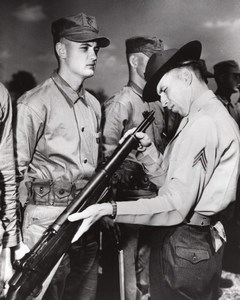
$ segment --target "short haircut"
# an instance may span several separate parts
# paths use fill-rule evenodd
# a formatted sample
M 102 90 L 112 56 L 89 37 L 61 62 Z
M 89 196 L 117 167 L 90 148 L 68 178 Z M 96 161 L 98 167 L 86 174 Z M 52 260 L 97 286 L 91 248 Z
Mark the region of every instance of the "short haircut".
M 196 60 L 192 60 L 188 61 L 184 61 L 180 63 L 176 66 L 176 68 L 180 68 L 185 67 L 190 69 L 194 72 L 196 76 L 199 80 L 204 82 L 207 83 L 207 80 L 205 74 L 204 76 L 204 71 L 202 66 L 200 62 Z

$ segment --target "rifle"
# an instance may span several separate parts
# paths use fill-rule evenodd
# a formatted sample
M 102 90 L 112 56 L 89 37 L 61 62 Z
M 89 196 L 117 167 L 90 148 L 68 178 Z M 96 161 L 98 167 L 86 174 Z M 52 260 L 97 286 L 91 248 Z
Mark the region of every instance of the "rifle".
M 82 211 L 87 207 L 95 203 L 99 203 L 103 199 L 109 184 L 109 179 L 118 168 L 130 152 L 138 147 L 138 140 L 135 136 L 135 133 L 146 130 L 154 119 L 154 111 L 143 113 L 144 120 L 131 135 L 126 138 L 124 142 L 117 147 L 107 163 L 95 173 L 81 192 L 79 192 L 73 200 L 52 224 L 48 227 L 39 240 L 27 254 L 20 260 L 14 263 L 15 272 L 9 282 L 9 288 L 6 299 L 9 300 L 26 300 L 29 295 L 36 297 L 41 290 L 42 284 L 61 257 L 66 253 L 70 246 L 73 238 L 82 221 L 76 222 L 69 222 L 67 217 L 71 214 Z

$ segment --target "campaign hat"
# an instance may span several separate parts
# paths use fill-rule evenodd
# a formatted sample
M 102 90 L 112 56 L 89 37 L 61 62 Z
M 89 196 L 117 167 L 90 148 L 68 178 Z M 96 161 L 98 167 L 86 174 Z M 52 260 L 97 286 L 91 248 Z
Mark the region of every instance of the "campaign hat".
M 195 40 L 186 44 L 179 49 L 174 48 L 165 50 L 161 52 L 156 53 L 151 56 L 148 62 L 146 67 L 145 74 L 146 84 L 143 91 L 143 99 L 147 102 L 151 102 L 155 101 L 159 99 L 159 95 L 157 93 L 156 89 L 158 84 L 160 80 L 164 75 L 166 73 L 172 69 L 179 67 L 183 62 L 190 61 L 196 61 L 200 59 L 201 52 L 202 46 L 200 42 Z
M 214 74 L 208 71 L 205 60 L 201 59 L 199 59 L 199 62 L 201 66 L 203 73 L 204 78 L 213 78 L 214 76 Z

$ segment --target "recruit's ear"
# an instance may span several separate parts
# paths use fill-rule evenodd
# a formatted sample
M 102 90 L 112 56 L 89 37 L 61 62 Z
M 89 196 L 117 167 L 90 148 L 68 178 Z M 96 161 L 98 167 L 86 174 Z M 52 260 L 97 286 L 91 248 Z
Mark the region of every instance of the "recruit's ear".
M 136 55 L 132 54 L 130 54 L 128 58 L 130 66 L 133 68 L 137 68 L 138 62 L 138 57 Z
M 64 43 L 60 42 L 58 42 L 57 44 L 56 42 L 55 48 L 57 53 L 59 57 L 64 58 L 66 57 L 66 47 Z

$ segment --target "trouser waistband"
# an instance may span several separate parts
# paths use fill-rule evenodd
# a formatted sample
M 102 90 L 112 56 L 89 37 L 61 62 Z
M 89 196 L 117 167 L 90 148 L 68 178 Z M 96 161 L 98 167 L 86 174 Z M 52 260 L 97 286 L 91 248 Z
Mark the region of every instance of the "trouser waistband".
M 86 184 L 88 182 L 84 180 L 73 183 L 65 181 L 56 181 L 56 182 L 48 180 L 37 180 L 33 181 L 29 181 L 25 183 L 28 191 L 28 195 L 27 204 L 41 205 L 52 206 L 66 206 L 70 204 L 75 197 L 83 188 Z

